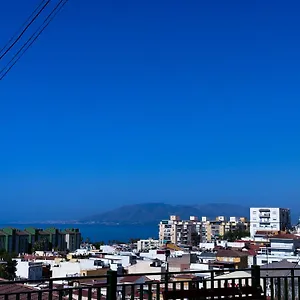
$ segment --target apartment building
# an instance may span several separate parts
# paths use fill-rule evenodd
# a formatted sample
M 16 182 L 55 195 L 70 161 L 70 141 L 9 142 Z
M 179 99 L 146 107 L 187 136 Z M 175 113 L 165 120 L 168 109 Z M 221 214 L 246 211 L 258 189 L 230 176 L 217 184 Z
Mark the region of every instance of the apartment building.
M 181 220 L 179 216 L 172 215 L 169 220 L 162 220 L 159 225 L 159 242 L 161 246 L 167 243 L 172 243 L 178 245 L 198 245 L 201 240 L 201 232 L 202 222 L 198 220 L 198 218 L 192 215 L 189 220 Z
M 51 228 L 45 230 L 31 227 L 27 228 L 23 231 L 15 228 L 8 227 L 0 230 L 0 248 L 10 253 L 31 253 L 34 246 L 37 242 L 43 241 L 43 249 L 39 249 L 45 251 L 51 251 L 52 249 L 56 249 L 62 251 L 68 250 L 73 251 L 80 248 L 81 240 L 81 234 L 79 229 L 67 229 L 61 232 L 59 229 Z
M 261 208 L 250 208 L 250 234 L 253 238 L 257 230 L 258 231 L 268 231 L 272 232 L 277 231 L 285 231 L 291 229 L 291 218 L 290 209 L 284 208 L 269 208 L 263 207 Z
M 206 241 L 202 241 L 204 242 L 208 241 L 210 242 L 216 240 L 223 237 L 227 232 L 234 232 L 236 231 L 245 232 L 249 230 L 249 223 L 245 217 L 230 217 L 228 221 L 224 216 L 218 216 L 215 220 L 207 221 L 206 224 Z
M 159 240 L 154 239 L 150 238 L 149 239 L 145 239 L 137 241 L 137 250 L 140 251 L 145 251 L 153 249 L 157 249 L 158 248 L 160 244 L 159 245 Z
M 66 229 L 63 231 L 65 235 L 66 242 L 66 246 L 69 251 L 75 251 L 75 250 L 80 248 L 81 240 L 81 234 L 78 228 L 70 228 L 70 229 Z
M 57 249 L 61 251 L 65 251 L 67 249 L 66 234 L 65 232 L 53 227 L 49 228 L 47 228 L 47 232 L 49 232 L 50 236 L 50 242 L 52 246 L 53 249 Z M 81 238 L 80 236 L 80 240 L 81 242 Z
M 18 254 L 19 253 L 28 253 L 28 247 L 29 235 L 24 231 L 9 227 L 5 228 L 3 228 L 1 232 L 2 240 L 2 244 L 4 243 L 4 249 L 8 252 L 12 253 L 13 252 Z

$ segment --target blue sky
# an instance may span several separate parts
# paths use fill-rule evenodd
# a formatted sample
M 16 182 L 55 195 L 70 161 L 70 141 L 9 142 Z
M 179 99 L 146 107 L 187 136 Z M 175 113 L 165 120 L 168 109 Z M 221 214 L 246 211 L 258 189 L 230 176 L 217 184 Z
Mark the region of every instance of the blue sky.
M 300 196 L 300 121 L 299 117 L 300 101 L 300 39 L 299 1 L 263 1 L 141 1 L 129 0 L 99 1 L 70 0 L 65 8 L 5 79 L 1 81 L 0 134 L 0 197 L 3 214 L 7 220 L 70 219 L 130 203 L 151 202 L 184 203 L 227 202 L 248 205 L 288 206 L 297 210 L 297 202 Z M 39 0 L 15 1 L 3 2 L 0 12 L 0 35 L 2 44 L 15 32 L 37 4 Z

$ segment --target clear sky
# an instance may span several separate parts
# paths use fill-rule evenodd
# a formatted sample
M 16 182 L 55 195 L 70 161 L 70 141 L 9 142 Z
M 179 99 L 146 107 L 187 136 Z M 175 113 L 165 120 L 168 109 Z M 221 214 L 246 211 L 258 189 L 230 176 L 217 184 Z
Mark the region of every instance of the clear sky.
M 98 1 L 70 0 L 60 14 L 0 85 L 1 92 L 0 123 L 0 195 L 2 219 L 27 220 L 77 218 L 129 203 L 151 202 L 184 203 L 228 202 L 248 205 L 288 206 L 297 210 L 300 193 L 300 34 L 299 1 L 228 1 L 130 0 Z M 10 0 L 1 2 L 0 17 L 0 40 L 3 45 L 23 22 L 40 0 Z

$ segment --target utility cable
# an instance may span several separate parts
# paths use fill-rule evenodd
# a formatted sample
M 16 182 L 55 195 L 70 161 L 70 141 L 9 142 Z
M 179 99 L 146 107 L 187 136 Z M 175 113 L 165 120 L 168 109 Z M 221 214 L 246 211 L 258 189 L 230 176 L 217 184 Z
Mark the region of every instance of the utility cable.
M 46 0 L 42 0 L 41 2 L 35 9 L 23 24 L 20 28 L 10 39 L 3 47 L 2 49 L 1 47 L 0 53 L 2 53 L 9 45 L 18 35 L 18 32 L 22 31 L 22 30 L 26 25 L 33 17 L 37 12 L 40 7 L 42 6 L 45 1 Z
M 44 21 L 43 23 L 35 32 L 30 38 L 19 50 L 10 61 L 0 72 L 0 81 L 4 78 L 13 67 L 21 58 L 33 44 L 37 39 L 53 20 L 56 16 L 58 14 L 68 1 L 69 0 L 60 0 L 60 1 Z M 13 63 L 9 66 L 9 65 L 12 61 Z M 15 58 L 17 59 L 13 62 L 13 61 Z M 23 53 L 21 51 L 24 49 Z M 25 46 L 28 45 L 27 47 Z
M 48 0 L 37 13 L 29 23 L 22 31 L 15 40 L 6 50 L 0 57 L 0 60 L 8 53 L 21 38 L 25 33 L 27 30 L 31 25 L 38 17 L 50 2 L 50 0 Z

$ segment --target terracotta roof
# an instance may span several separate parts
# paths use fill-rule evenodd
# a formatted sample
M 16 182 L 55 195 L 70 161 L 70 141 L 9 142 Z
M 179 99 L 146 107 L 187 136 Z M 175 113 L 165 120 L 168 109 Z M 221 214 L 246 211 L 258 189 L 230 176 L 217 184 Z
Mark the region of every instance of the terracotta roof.
M 138 280 L 143 277 L 144 279 L 145 277 L 145 281 L 150 281 L 150 279 L 143 275 L 138 275 L 134 276 L 128 276 L 121 278 L 120 283 L 133 283 L 137 281 Z
M 278 233 L 278 231 L 256 231 L 255 235 L 256 234 L 261 235 L 273 235 Z
M 22 257 L 26 260 L 41 260 L 45 261 L 45 259 L 48 260 L 55 260 L 55 258 L 59 258 L 60 257 L 50 256 L 45 255 L 47 256 L 30 255 L 26 254 Z
M 296 239 L 300 239 L 300 236 L 298 236 L 294 234 L 280 233 L 282 234 L 275 235 L 269 238 L 272 239 L 294 239 L 292 240 Z
M 16 298 L 16 293 L 23 293 L 21 294 L 20 295 L 20 300 L 28 300 L 27 293 L 31 293 L 30 299 L 33 300 L 38 300 L 38 293 L 42 291 L 38 290 L 37 290 L 27 286 L 13 282 L 10 284 L 1 284 L 1 280 L 0 283 L 0 300 L 4 300 L 5 298 L 4 294 L 10 294 L 6 300 L 15 300 Z M 49 298 L 49 293 L 47 292 L 42 292 L 42 296 L 41 299 L 44 300 L 48 300 Z M 55 295 L 55 291 L 53 295 L 53 300 L 57 300 L 59 299 L 57 295 Z
M 192 274 L 177 274 L 179 275 L 175 275 L 174 278 L 176 279 L 180 278 L 181 279 L 193 279 L 197 277 L 196 275 Z
M 247 251 L 245 254 L 244 252 L 230 249 L 227 250 L 223 249 L 225 250 L 218 250 L 217 255 L 215 256 L 220 257 L 241 257 L 248 256 Z
M 255 256 L 257 254 L 256 251 L 257 250 L 250 249 L 244 252 L 248 253 L 249 256 Z

